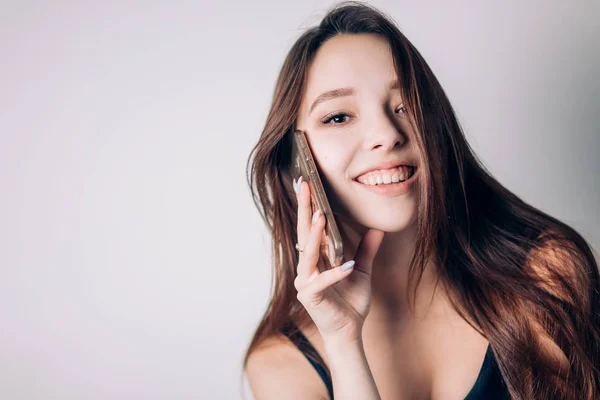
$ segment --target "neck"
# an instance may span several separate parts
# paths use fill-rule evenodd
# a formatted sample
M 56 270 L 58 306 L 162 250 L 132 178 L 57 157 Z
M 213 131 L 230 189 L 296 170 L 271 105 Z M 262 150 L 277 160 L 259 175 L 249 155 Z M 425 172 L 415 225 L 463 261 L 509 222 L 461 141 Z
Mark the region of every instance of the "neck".
M 398 232 L 386 232 L 377 254 L 373 262 L 372 275 L 372 304 L 371 308 L 374 315 L 381 315 L 390 321 L 394 321 L 405 316 L 409 311 L 407 294 L 408 289 L 409 267 L 416 248 L 416 223 Z M 434 295 L 438 296 L 441 286 L 435 286 L 438 275 L 436 266 L 429 258 L 416 291 L 415 306 L 415 316 L 421 316 L 428 310 Z M 351 220 L 340 220 L 336 218 L 344 239 L 344 251 L 346 260 L 353 259 L 360 239 L 367 229 Z M 418 271 L 415 275 L 415 280 L 419 276 Z M 408 294 L 412 297 L 412 292 Z

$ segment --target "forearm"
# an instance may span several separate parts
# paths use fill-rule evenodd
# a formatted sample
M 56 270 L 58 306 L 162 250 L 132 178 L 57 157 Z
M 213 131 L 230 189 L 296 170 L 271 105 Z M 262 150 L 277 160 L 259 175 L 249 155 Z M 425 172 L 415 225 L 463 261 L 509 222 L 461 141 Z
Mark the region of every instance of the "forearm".
M 354 342 L 340 342 L 332 340 L 325 342 L 325 347 L 329 363 L 335 397 L 336 400 L 348 400 L 352 399 L 369 400 L 381 400 L 371 371 L 367 361 L 362 340 Z

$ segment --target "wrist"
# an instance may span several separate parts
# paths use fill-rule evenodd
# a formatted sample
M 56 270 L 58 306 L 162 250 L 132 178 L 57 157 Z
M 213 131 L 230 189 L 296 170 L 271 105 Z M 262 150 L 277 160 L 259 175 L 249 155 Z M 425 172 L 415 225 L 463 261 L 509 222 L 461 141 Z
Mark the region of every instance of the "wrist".
M 363 340 L 362 335 L 352 336 L 353 337 L 339 336 L 323 337 L 324 347 L 328 353 L 342 351 L 340 352 L 345 352 L 351 349 L 363 349 Z
M 326 345 L 328 344 L 333 347 L 338 346 L 344 346 L 362 344 L 363 336 L 362 338 L 362 333 L 363 323 L 357 323 L 355 324 L 348 324 L 343 328 L 338 330 L 334 332 L 321 332 L 321 336 Z

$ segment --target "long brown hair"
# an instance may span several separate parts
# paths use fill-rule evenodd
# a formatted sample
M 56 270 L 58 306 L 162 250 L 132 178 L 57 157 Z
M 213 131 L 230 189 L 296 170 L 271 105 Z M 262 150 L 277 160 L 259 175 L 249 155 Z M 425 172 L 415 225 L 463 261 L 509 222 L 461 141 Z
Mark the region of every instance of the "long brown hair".
M 526 203 L 498 182 L 477 158 L 467 142 L 444 90 L 419 52 L 401 32 L 390 17 L 369 5 L 355 1 L 338 3 L 332 7 L 318 26 L 307 30 L 294 44 L 286 57 L 277 81 L 271 106 L 262 135 L 248 158 L 248 180 L 254 201 L 272 236 L 273 276 L 271 299 L 246 352 L 244 368 L 250 353 L 265 339 L 276 334 L 282 327 L 292 321 L 300 327 L 311 319 L 297 299 L 293 283 L 297 264 L 296 239 L 297 204 L 290 173 L 290 141 L 306 83 L 308 70 L 315 53 L 324 42 L 339 34 L 375 33 L 386 39 L 390 46 L 405 108 L 414 131 L 421 169 L 420 198 L 417 221 L 417 246 L 410 267 L 410 279 L 413 299 L 428 255 L 432 253 L 442 269 L 440 281 L 447 290 L 458 313 L 489 340 L 510 393 L 514 399 L 548 399 L 552 398 L 593 399 L 600 393 L 600 280 L 595 254 L 584 238 L 571 227 Z M 538 340 L 538 333 L 544 333 L 564 352 L 570 364 L 569 371 L 558 371 L 550 354 L 546 353 Z

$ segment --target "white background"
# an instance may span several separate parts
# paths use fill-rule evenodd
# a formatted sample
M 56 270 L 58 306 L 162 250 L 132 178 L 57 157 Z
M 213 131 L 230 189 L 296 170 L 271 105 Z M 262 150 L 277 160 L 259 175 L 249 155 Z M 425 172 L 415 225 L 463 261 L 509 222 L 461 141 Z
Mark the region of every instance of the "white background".
M 239 399 L 244 386 L 240 386 L 241 357 L 268 301 L 271 279 L 269 237 L 250 197 L 245 174 L 247 156 L 263 128 L 278 71 L 289 48 L 304 29 L 318 22 L 332 2 L 320 1 L 123 2 L 0 1 L 0 399 Z M 371 2 L 392 17 L 427 60 L 449 96 L 473 148 L 496 177 L 520 197 L 576 228 L 597 250 L 600 246 L 600 164 L 597 158 L 600 142 L 600 3 L 596 1 L 393 1 Z

